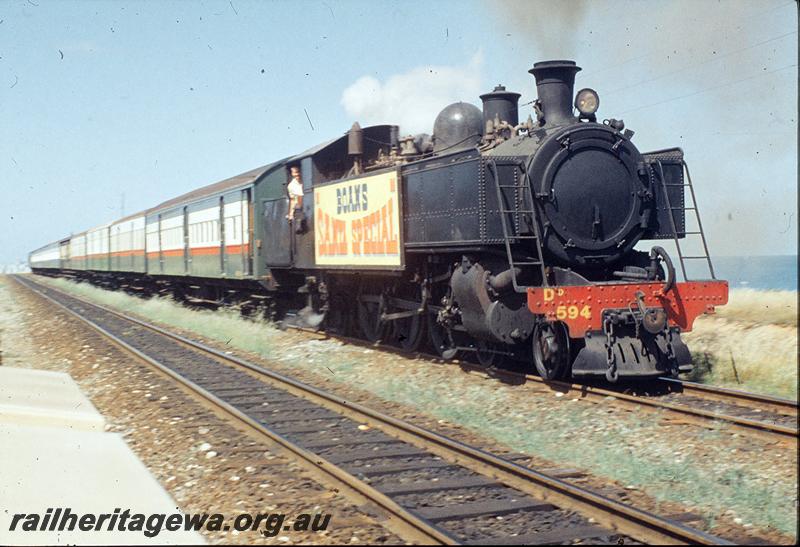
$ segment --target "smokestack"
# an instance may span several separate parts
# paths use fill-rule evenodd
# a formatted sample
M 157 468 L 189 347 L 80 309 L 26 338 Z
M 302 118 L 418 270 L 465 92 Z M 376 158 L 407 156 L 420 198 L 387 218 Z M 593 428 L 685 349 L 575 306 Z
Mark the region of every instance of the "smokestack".
M 546 125 L 559 125 L 575 121 L 572 112 L 575 74 L 582 69 L 574 61 L 566 60 L 554 60 L 535 63 L 533 68 L 528 71 L 535 76 L 536 81 L 538 98 L 543 112 Z

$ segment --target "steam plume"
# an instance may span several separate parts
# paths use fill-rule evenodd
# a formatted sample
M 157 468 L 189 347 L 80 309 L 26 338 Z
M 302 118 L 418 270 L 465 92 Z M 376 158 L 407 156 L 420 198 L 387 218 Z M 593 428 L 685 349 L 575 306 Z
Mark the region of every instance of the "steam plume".
M 406 134 L 432 131 L 433 121 L 442 108 L 455 101 L 474 102 L 480 93 L 482 60 L 482 54 L 478 51 L 465 66 L 418 66 L 406 72 L 390 76 L 383 82 L 372 76 L 362 76 L 343 91 L 341 102 L 347 113 L 363 125 L 386 123 L 400 125 L 401 133 Z

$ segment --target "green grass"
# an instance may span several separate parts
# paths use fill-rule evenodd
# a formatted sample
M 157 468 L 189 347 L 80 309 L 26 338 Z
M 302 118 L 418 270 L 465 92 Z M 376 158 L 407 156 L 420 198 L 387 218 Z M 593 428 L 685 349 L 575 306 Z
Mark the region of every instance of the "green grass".
M 782 477 L 770 482 L 762 474 L 771 467 L 765 461 L 763 470 L 753 466 L 753 458 L 740 458 L 730 453 L 731 442 L 714 442 L 720 434 L 693 429 L 681 431 L 681 441 L 676 443 L 675 433 L 665 436 L 657 414 L 615 413 L 611 415 L 601 406 L 572 401 L 568 396 L 552 401 L 548 395 L 530 398 L 530 404 L 520 404 L 519 389 L 491 382 L 476 382 L 472 376 L 450 372 L 452 368 L 436 370 L 411 362 L 389 377 L 356 351 L 378 357 L 378 351 L 344 349 L 332 340 L 309 340 L 287 350 L 274 348 L 281 333 L 266 323 L 244 319 L 232 312 L 193 311 L 167 299 L 145 300 L 55 278 L 46 282 L 118 310 L 133 312 L 168 325 L 196 332 L 201 337 L 215 340 L 317 374 L 332 372 L 333 381 L 354 385 L 387 400 L 408 405 L 436 418 L 459 424 L 518 451 L 533 454 L 567 466 L 575 466 L 643 490 L 656 499 L 694 506 L 710 520 L 730 509 L 740 517 L 759 526 L 769 526 L 785 533 L 796 534 L 796 478 Z M 703 459 L 696 460 L 681 448 L 689 444 L 703 448 Z M 725 331 L 722 335 L 732 338 L 713 350 L 724 355 L 725 346 L 744 334 Z M 786 327 L 761 324 L 752 328 L 779 328 L 782 336 Z M 440 373 L 446 380 L 431 382 L 431 373 Z M 702 336 L 711 335 L 700 327 L 696 333 L 710 345 Z M 742 364 L 742 371 L 753 372 Z M 710 319 L 732 323 L 728 319 Z
M 267 323 L 263 321 L 244 320 L 238 313 L 231 310 L 191 310 L 167 298 L 158 298 L 142 299 L 119 292 L 113 292 L 97 288 L 85 283 L 76 283 L 62 279 L 46 279 L 45 282 L 76 295 L 83 296 L 103 305 L 125 312 L 132 312 L 167 325 L 195 332 L 208 339 L 212 339 L 267 357 L 271 357 L 271 340 L 280 333 Z
M 384 381 L 359 378 L 361 386 L 387 399 L 413 405 L 423 411 L 489 436 L 518 451 L 538 455 L 551 461 L 569 463 L 591 470 L 593 474 L 612 478 L 617 481 L 643 490 L 658 500 L 701 506 L 708 515 L 718 514 L 731 509 L 747 522 L 763 523 L 785 532 L 794 533 L 796 513 L 791 502 L 795 493 L 792 485 L 781 483 L 766 486 L 746 463 L 730 462 L 726 465 L 718 465 L 731 459 L 724 442 L 703 466 L 689 458 L 675 458 L 673 442 L 661 438 L 656 415 L 649 414 L 623 419 L 603 420 L 598 407 L 567 401 L 547 409 L 546 416 L 533 409 L 516 408 L 503 392 L 478 385 L 460 387 L 461 379 L 454 375 L 454 385 L 434 386 L 424 381 L 415 381 L 403 376 Z M 707 441 L 714 437 L 713 432 L 704 436 Z

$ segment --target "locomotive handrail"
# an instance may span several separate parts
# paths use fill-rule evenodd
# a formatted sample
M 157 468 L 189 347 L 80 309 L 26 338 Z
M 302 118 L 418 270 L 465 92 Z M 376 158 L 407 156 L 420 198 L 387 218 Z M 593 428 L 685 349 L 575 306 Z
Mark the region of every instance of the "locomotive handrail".
M 657 162 L 661 184 L 660 183 L 664 197 L 666 210 L 668 211 L 673 237 L 681 266 L 684 281 L 688 280 L 686 272 L 685 263 L 683 257 L 682 252 L 678 238 L 677 226 L 675 221 L 674 214 L 667 190 L 663 168 L 663 165 L 660 159 Z
M 651 259 L 655 259 L 660 256 L 666 265 L 667 280 L 666 278 L 663 288 L 663 292 L 666 293 L 674 287 L 676 279 L 675 278 L 675 270 L 670 257 L 662 247 L 658 246 L 654 246 L 651 250 Z
M 519 163 L 522 168 L 524 177 L 523 180 L 523 197 L 526 190 L 529 194 L 533 228 L 536 240 L 537 255 L 539 260 L 543 286 L 549 286 L 545 270 L 544 261 L 544 257 L 542 247 L 542 237 L 539 228 L 537 207 L 532 188 L 532 183 L 529 172 L 531 164 L 533 163 L 534 156 L 533 155 L 524 163 Z
M 698 224 L 698 230 L 700 233 L 705 255 L 708 265 L 710 273 L 712 279 L 716 279 L 716 278 L 706 240 L 705 235 L 700 216 L 691 178 L 688 166 L 684 159 L 681 162 L 687 176 L 688 185 L 692 197 L 693 205 Z
M 505 197 L 502 189 L 495 159 L 489 159 L 486 163 L 487 169 L 491 174 L 494 181 L 498 202 L 498 211 L 504 236 L 504 242 L 511 275 L 511 281 L 516 293 L 526 293 L 526 287 L 520 287 L 517 281 L 516 268 L 511 247 L 509 231 L 507 224 L 508 220 L 506 216 L 509 212 L 521 213 L 515 199 L 514 209 L 504 209 Z M 541 244 L 541 238 L 538 227 L 538 221 L 536 214 L 535 204 L 531 193 L 530 198 L 531 212 L 534 235 L 526 238 L 536 240 L 536 250 L 537 254 L 536 261 L 528 264 L 537 264 L 541 270 L 542 286 L 548 286 L 547 278 L 544 266 L 544 259 Z M 525 191 L 531 192 L 528 170 L 522 163 L 518 163 L 524 172 L 524 176 L 521 186 L 513 185 L 522 192 L 522 201 L 525 202 Z M 518 240 L 524 238 L 519 233 L 513 238 Z
M 509 267 L 513 270 L 514 266 L 513 261 L 513 257 L 510 245 L 508 230 L 506 223 L 507 221 L 505 214 L 502 212 L 503 208 L 503 195 L 499 185 L 499 179 L 497 171 L 496 163 L 494 159 L 491 159 L 486 162 L 487 169 L 491 174 L 495 185 L 498 198 L 498 209 L 504 236 L 504 243 L 506 250 Z M 512 272 L 512 282 L 515 292 L 520 292 L 516 279 L 516 275 Z
M 687 176 L 687 184 L 693 201 L 691 209 L 694 211 L 698 226 L 698 233 L 701 237 L 704 255 L 697 257 L 685 257 L 681 249 L 674 213 L 676 209 L 686 210 L 686 207 L 680 208 L 672 207 L 667 189 L 666 180 L 661 160 L 656 161 L 658 168 L 666 208 L 672 229 L 672 233 L 681 266 L 683 277 L 685 281 L 689 280 L 686 270 L 685 258 L 704 258 L 708 265 L 710 274 L 712 279 L 716 279 L 712 263 L 710 257 L 699 212 L 691 178 L 687 163 L 682 158 L 681 165 Z

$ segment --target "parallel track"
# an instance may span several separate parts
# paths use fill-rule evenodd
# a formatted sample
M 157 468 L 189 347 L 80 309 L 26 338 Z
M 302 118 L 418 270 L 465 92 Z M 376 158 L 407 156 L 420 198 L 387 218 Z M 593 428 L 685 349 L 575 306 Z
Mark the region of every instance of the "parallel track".
M 713 426 L 716 422 L 730 425 L 735 431 L 771 440 L 796 442 L 798 438 L 798 402 L 760 394 L 667 378 L 660 378 L 645 384 L 646 392 L 638 385 L 633 392 L 629 392 L 630 386 L 598 386 L 588 382 L 547 381 L 535 375 L 515 372 L 499 368 L 487 368 L 471 362 L 461 361 L 457 364 L 463 369 L 482 373 L 507 383 L 520 384 L 529 384 L 535 388 L 551 390 L 593 401 L 622 405 L 628 408 L 659 410 L 678 416 L 683 420 L 703 426 Z M 353 345 L 374 348 L 410 358 L 418 357 L 437 362 L 448 363 L 435 355 L 420 352 L 409 354 L 393 346 L 383 344 L 377 345 L 358 338 L 336 335 L 288 325 L 289 328 L 322 337 L 330 336 Z
M 757 410 L 766 411 L 797 418 L 798 414 L 798 401 L 752 393 L 740 390 L 668 378 L 660 378 L 659 381 L 672 392 L 680 393 L 709 400 L 732 404 L 743 407 L 752 408 Z
M 754 436 L 771 441 L 796 443 L 800 437 L 798 433 L 798 402 L 766 395 L 669 378 L 659 378 L 639 385 L 617 386 L 578 380 L 574 382 L 558 381 L 544 381 L 539 376 L 515 372 L 500 368 L 486 368 L 470 361 L 458 361 L 459 366 L 465 369 L 483 373 L 504 381 L 517 384 L 530 383 L 534 388 L 557 391 L 604 404 L 618 404 L 627 408 L 661 411 L 677 417 L 681 420 L 705 427 L 715 427 L 717 423 L 730 425 L 732 431 Z M 294 326 L 286 323 L 286 328 L 325 338 L 331 337 L 352 345 L 373 348 L 411 358 L 421 358 L 440 363 L 447 363 L 438 356 L 422 352 L 407 353 L 392 345 L 372 343 L 359 338 Z
M 598 387 L 587 384 L 576 384 L 564 382 L 543 382 L 538 376 L 524 375 L 525 380 L 545 384 L 558 391 L 597 400 L 620 402 L 624 406 L 664 411 L 686 421 L 704 426 L 709 426 L 718 423 L 731 425 L 730 430 L 746 434 L 752 434 L 771 441 L 788 441 L 795 444 L 798 438 L 797 402 L 704 385 L 702 390 L 694 388 L 701 385 L 669 379 L 659 379 L 652 385 L 655 393 L 633 394 L 626 392 L 624 387 Z M 775 406 L 773 401 L 785 401 L 782 407 Z
M 75 316 L 129 352 L 173 378 L 257 434 L 267 436 L 345 486 L 345 490 L 373 503 L 406 533 L 407 538 L 428 543 L 547 543 L 579 540 L 612 541 L 633 539 L 650 543 L 689 544 L 728 544 L 724 540 L 676 522 L 607 498 L 484 451 L 335 396 L 142 321 L 16 276 L 21 284 Z

